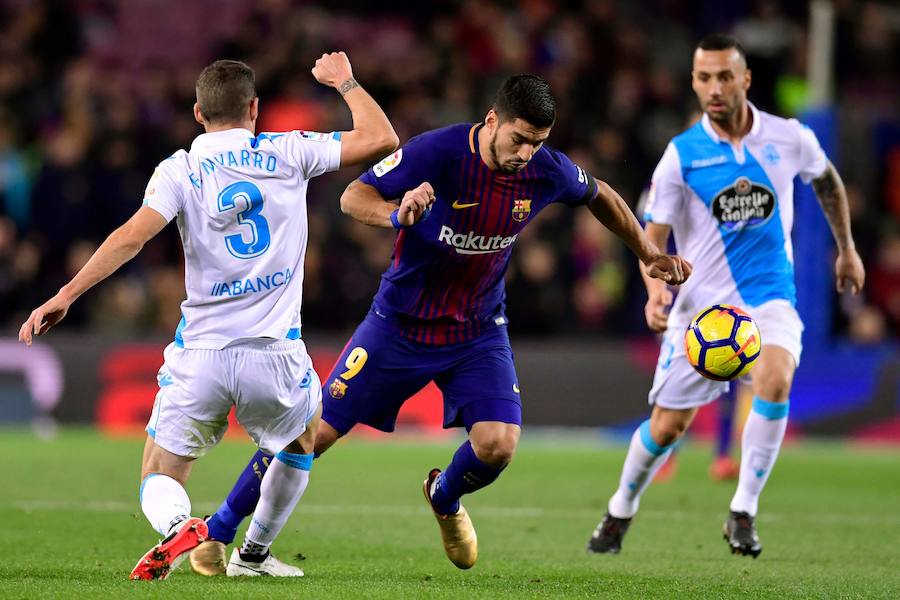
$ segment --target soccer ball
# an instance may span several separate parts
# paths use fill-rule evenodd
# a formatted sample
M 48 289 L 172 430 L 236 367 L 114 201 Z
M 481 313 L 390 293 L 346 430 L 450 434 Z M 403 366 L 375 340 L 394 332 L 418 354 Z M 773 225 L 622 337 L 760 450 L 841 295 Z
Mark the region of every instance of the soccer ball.
M 728 381 L 747 374 L 759 356 L 761 348 L 761 338 L 759 330 L 751 316 L 738 307 L 725 304 L 717 304 L 701 310 L 693 319 L 685 331 L 685 351 L 690 363 L 696 371 L 705 377 L 719 381 Z

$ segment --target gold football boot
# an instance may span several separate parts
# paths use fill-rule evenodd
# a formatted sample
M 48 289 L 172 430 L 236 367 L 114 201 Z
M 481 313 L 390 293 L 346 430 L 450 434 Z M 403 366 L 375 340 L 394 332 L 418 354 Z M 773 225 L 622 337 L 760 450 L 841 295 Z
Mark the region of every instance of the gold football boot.
M 434 508 L 431 501 L 431 490 L 434 479 L 442 472 L 438 469 L 432 469 L 423 485 L 424 495 L 436 518 L 438 523 L 446 555 L 454 565 L 461 569 L 468 569 L 474 566 L 478 556 L 477 536 L 471 520 L 465 508 L 460 504 L 459 510 L 455 514 L 444 515 L 437 512 Z
M 192 570 L 200 575 L 209 576 L 224 575 L 226 572 L 226 545 L 218 540 L 209 539 L 192 550 L 189 560 Z

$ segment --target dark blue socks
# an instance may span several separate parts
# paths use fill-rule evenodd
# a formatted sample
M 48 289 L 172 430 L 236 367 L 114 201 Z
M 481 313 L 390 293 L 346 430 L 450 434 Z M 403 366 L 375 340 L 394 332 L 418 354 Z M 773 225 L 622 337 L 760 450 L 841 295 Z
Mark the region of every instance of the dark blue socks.
M 498 478 L 504 468 L 496 468 L 483 462 L 477 458 L 470 442 L 466 440 L 457 450 L 450 464 L 440 475 L 431 498 L 434 509 L 441 514 L 453 514 L 459 510 L 459 500 L 462 495 L 471 493 L 488 485 Z
M 732 382 L 729 391 L 724 394 L 719 398 L 718 409 L 718 423 L 716 453 L 716 457 L 729 456 L 732 444 L 733 416 L 736 403 L 737 387 L 738 383 Z
M 261 481 L 273 457 L 270 455 L 258 450 L 240 475 L 227 498 L 218 509 L 216 513 L 209 518 L 208 523 L 210 537 L 227 544 L 233 543 L 238 527 L 244 518 L 252 514 L 255 509 L 260 497 L 260 489 Z

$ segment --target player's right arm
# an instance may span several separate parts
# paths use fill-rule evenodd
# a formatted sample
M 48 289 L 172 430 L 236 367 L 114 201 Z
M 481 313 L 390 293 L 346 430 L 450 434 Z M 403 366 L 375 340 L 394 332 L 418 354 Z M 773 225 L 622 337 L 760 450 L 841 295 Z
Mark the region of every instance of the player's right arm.
M 142 247 L 168 223 L 167 219 L 158 212 L 144 205 L 123 225 L 110 234 L 85 265 L 55 296 L 33 311 L 20 328 L 19 340 L 31 345 L 34 336 L 42 335 L 63 319 L 72 303 L 85 292 L 105 279 L 138 254 Z
M 651 187 L 644 216 L 646 235 L 661 251 L 667 248 L 672 229 L 671 224 L 684 209 L 683 202 L 685 194 L 683 178 L 681 172 L 680 158 L 674 145 L 670 142 L 653 174 Z M 645 316 L 649 328 L 656 333 L 666 331 L 669 310 L 673 300 L 672 292 L 666 282 L 649 276 L 645 266 L 641 263 L 640 270 L 648 295 L 648 300 L 645 306 Z
M 393 202 L 387 201 L 375 187 L 357 179 L 348 186 L 342 195 L 340 200 L 342 212 L 367 225 L 389 228 L 395 227 L 391 215 L 396 212 L 395 218 L 400 226 L 405 227 L 413 225 L 421 218 L 434 202 L 435 194 L 430 183 L 424 182 L 412 189 L 404 193 L 399 205 Z
M 645 315 L 649 328 L 655 332 L 662 332 L 666 330 L 669 311 L 673 300 L 673 296 L 667 284 L 661 279 L 650 277 L 644 264 L 639 261 L 639 267 L 648 295 L 648 300 L 645 306 Z M 663 249 L 667 247 L 671 229 L 669 225 L 653 223 L 648 223 L 646 227 L 646 234 L 649 240 L 658 248 Z
M 428 132 L 412 138 L 400 149 L 386 157 L 349 185 L 341 196 L 340 203 L 342 212 L 367 225 L 389 228 L 410 227 L 424 217 L 436 198 L 432 183 L 436 183 L 442 175 L 443 164 L 436 140 L 436 132 Z
M 395 150 L 399 144 L 399 139 L 385 113 L 378 104 L 354 79 L 350 62 L 344 51 L 322 55 L 313 68 L 312 73 L 319 82 L 334 88 L 339 92 L 350 109 L 353 122 L 353 130 L 341 133 L 341 143 L 340 166 L 345 167 L 377 159 Z

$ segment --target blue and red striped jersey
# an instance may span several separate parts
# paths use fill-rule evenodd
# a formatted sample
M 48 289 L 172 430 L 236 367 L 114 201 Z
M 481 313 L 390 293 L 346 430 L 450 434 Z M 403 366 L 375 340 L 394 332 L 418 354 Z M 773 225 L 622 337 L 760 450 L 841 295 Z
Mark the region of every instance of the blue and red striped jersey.
M 482 124 L 458 124 L 419 135 L 362 175 L 361 181 L 376 188 L 385 199 L 399 199 L 407 191 L 427 181 L 434 187 L 436 199 L 429 216 L 411 227 L 398 230 L 391 263 L 384 273 L 372 306 L 376 314 L 397 325 L 402 336 L 427 344 L 450 344 L 468 341 L 492 326 L 506 324 L 504 276 L 516 239 L 522 229 L 546 206 L 556 201 L 573 206 L 587 203 L 597 192 L 595 180 L 562 153 L 545 146 L 538 150 L 525 168 L 514 175 L 490 170 L 480 158 L 477 133 Z

